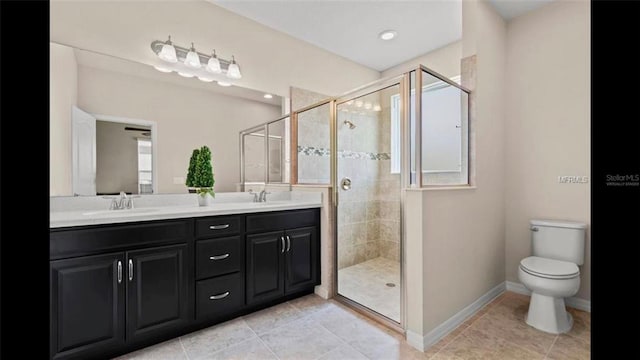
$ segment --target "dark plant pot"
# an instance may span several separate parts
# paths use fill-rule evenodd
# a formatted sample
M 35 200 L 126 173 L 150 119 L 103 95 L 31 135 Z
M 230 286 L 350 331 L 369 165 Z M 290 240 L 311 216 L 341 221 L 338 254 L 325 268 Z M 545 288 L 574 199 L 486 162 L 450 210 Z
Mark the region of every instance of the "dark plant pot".
M 196 193 L 196 188 L 188 188 L 187 191 L 188 189 L 188 193 Z

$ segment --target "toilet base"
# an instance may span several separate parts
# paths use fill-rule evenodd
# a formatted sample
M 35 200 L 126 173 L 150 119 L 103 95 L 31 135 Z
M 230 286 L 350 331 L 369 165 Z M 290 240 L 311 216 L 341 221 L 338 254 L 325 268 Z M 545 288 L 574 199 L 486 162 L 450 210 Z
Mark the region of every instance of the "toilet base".
M 573 323 L 573 319 L 570 313 L 566 311 L 564 298 L 558 298 L 532 293 L 528 312 L 526 318 L 526 323 L 531 326 L 542 331 L 554 334 L 559 334 L 568 332 L 572 327 Z

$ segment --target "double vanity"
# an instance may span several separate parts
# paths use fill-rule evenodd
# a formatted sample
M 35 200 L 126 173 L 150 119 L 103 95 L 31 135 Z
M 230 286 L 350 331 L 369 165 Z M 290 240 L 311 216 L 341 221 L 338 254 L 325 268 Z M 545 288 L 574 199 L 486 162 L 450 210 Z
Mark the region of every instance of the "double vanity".
M 108 202 L 100 197 L 52 198 L 50 218 L 50 305 L 51 323 L 50 359 L 107 358 L 132 351 L 312 292 L 320 282 L 320 217 L 321 197 L 319 193 L 281 192 L 264 202 L 255 203 L 247 193 L 218 194 L 212 206 L 198 207 L 195 194 L 143 196 L 135 200 L 134 209 L 108 210 Z

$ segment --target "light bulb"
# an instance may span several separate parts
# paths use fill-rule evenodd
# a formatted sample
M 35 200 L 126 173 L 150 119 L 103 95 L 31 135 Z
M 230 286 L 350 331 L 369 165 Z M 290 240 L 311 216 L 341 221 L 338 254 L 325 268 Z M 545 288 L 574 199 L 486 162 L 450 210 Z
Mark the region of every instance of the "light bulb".
M 345 103 L 348 105 L 352 105 L 354 102 L 354 100 L 350 100 Z
M 218 74 L 222 72 L 221 66 L 214 49 L 212 56 L 208 61 L 206 68 L 207 71 L 216 74 Z
M 160 53 L 159 51 L 158 56 L 161 60 L 172 63 L 176 63 L 177 61 L 177 57 L 175 48 L 172 44 L 170 35 L 168 39 L 162 47 Z
M 271 99 L 274 97 L 270 94 L 265 94 L 262 96 L 266 99 Z
M 381 106 L 379 104 L 375 104 L 373 107 L 373 110 L 377 112 L 381 111 Z
M 363 102 L 362 100 L 359 100 L 355 101 L 355 106 L 357 107 L 361 107 L 363 106 Z
M 186 78 L 190 78 L 194 77 L 194 74 L 189 73 L 180 71 L 176 72 L 181 76 Z
M 227 77 L 233 79 L 240 79 L 242 76 L 239 67 L 236 62 L 234 56 L 232 56 L 232 61 L 229 65 L 227 71 Z
M 190 50 L 187 54 L 185 59 L 184 64 L 192 68 L 198 69 L 201 68 L 201 65 L 199 56 L 196 51 L 193 42 Z
M 217 84 L 223 87 L 228 87 L 232 85 L 231 83 L 223 81 L 218 81 Z
M 154 66 L 155 69 L 159 71 L 164 73 L 168 73 L 172 72 L 172 70 L 168 68 L 161 66 Z
M 198 79 L 204 82 L 213 82 L 214 80 L 215 79 L 209 78 L 198 76 Z
M 368 102 L 365 102 L 364 104 L 364 108 L 367 109 L 371 109 L 372 107 L 372 103 Z

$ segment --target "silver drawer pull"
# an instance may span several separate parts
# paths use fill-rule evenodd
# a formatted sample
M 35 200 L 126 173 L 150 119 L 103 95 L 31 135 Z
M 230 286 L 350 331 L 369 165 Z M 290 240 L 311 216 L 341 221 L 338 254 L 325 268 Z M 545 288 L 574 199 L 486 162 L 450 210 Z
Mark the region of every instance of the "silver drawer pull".
M 221 255 L 210 256 L 209 259 L 212 260 L 220 260 L 228 258 L 231 255 L 228 253 Z
M 210 296 L 209 299 L 212 300 L 217 300 L 222 299 L 227 297 L 230 293 L 229 291 L 226 292 L 221 294 L 215 295 Z
M 224 224 L 222 225 L 213 225 L 209 226 L 209 229 L 212 230 L 217 230 L 229 228 L 231 226 L 228 224 Z

